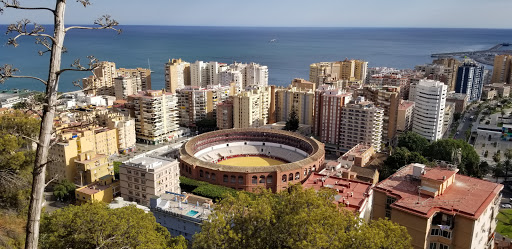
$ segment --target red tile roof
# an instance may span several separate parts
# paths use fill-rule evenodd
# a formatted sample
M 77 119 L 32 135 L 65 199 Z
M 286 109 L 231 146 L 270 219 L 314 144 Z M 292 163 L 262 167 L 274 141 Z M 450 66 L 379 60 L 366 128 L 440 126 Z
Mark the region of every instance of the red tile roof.
M 359 212 L 364 209 L 368 202 L 367 200 L 371 190 L 371 185 L 372 184 L 355 180 L 350 180 L 332 176 L 328 177 L 317 173 L 313 173 L 303 184 L 303 187 L 308 188 L 313 188 L 316 190 L 322 189 L 320 188 L 325 187 L 331 188 L 337 190 L 339 194 L 335 198 L 335 204 L 341 204 L 344 206 L 343 208 L 352 212 Z
M 452 184 L 445 190 L 443 194 L 433 198 L 428 195 L 418 195 L 418 189 L 421 185 L 421 181 L 412 178 L 413 168 L 412 164 L 403 168 L 385 180 L 377 184 L 373 190 L 383 192 L 390 196 L 395 196 L 398 200 L 391 205 L 394 208 L 425 217 L 430 217 L 436 212 L 443 211 L 444 213 L 462 215 L 472 219 L 477 219 L 482 213 L 496 197 L 503 188 L 503 185 L 475 178 L 457 174 Z M 428 170 L 423 176 L 433 179 L 438 179 L 444 175 L 453 175 L 450 170 L 437 168 Z M 440 171 L 449 171 L 444 173 Z
M 456 171 L 449 170 L 438 168 L 430 168 L 432 169 L 427 169 L 425 170 L 425 174 L 422 175 L 423 178 L 425 178 L 438 181 L 443 181 L 447 179 L 456 174 Z M 444 176 L 444 180 L 443 178 Z

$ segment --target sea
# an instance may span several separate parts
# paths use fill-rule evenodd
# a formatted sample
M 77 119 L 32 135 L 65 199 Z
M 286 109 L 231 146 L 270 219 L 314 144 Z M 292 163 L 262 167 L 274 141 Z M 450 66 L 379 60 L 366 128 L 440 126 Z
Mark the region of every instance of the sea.
M 122 26 L 122 34 L 109 30 L 72 30 L 66 34 L 65 45 L 67 52 L 63 54 L 62 68 L 69 67 L 75 59 L 81 59 L 82 64 L 86 65 L 88 61 L 86 57 L 92 55 L 101 60 L 116 62 L 117 67 L 131 68 L 142 67 L 152 69 L 152 89 L 164 89 L 164 64 L 175 57 L 190 62 L 198 60 L 228 63 L 237 62 L 253 62 L 268 66 L 269 70 L 269 84 L 286 86 L 295 78 L 308 79 L 309 65 L 316 62 L 350 59 L 361 59 L 369 62 L 369 67 L 383 66 L 404 69 L 431 62 L 431 53 L 480 50 L 487 49 L 499 43 L 512 43 L 512 30 L 504 29 L 450 29 L 428 28 L 322 28 L 258 27 L 201 27 L 179 26 Z M 18 75 L 30 75 L 44 78 L 48 78 L 49 53 L 38 56 L 38 51 L 44 49 L 31 37 L 22 37 L 17 48 L 5 45 L 10 35 L 0 35 L 0 65 L 10 64 L 19 69 Z M 14 89 L 44 90 L 44 85 L 37 81 L 25 79 L 10 79 L 0 86 L 0 90 Z M 91 72 L 67 72 L 62 75 L 59 86 L 59 91 L 63 92 L 79 90 L 72 82 L 88 76 Z M 0 25 L 0 31 L 7 29 L 6 25 Z

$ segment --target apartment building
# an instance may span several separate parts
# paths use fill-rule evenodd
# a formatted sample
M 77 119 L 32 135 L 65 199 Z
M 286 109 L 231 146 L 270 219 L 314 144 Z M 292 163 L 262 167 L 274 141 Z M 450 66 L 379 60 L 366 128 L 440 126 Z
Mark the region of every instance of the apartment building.
M 412 130 L 413 110 L 414 112 L 415 102 L 411 101 L 400 100 L 400 104 L 398 108 L 397 123 L 397 131 L 400 132 L 405 132 L 410 131 Z
M 337 151 L 340 137 L 339 135 L 342 109 L 352 98 L 352 94 L 344 91 L 340 89 L 325 85 L 321 85 L 315 92 L 314 121 L 314 134 L 321 142 L 325 143 L 326 150 L 333 151 Z
M 217 127 L 220 129 L 230 129 L 234 127 L 233 120 L 233 109 L 234 111 L 233 101 L 230 99 L 221 102 L 217 104 L 216 115 L 217 123 Z
M 468 99 L 469 99 L 468 95 L 461 93 L 449 92 L 447 95 L 446 101 L 447 103 L 450 102 L 455 103 L 455 113 L 462 113 L 465 111 L 468 104 Z
M 118 69 L 117 70 L 117 75 L 129 77 L 136 78 L 140 79 L 140 84 L 137 84 L 138 87 L 136 92 L 141 91 L 151 90 L 151 71 L 150 69 L 142 68 L 128 69 L 124 68 L 120 68 Z
M 57 137 L 54 145 L 50 147 L 49 154 L 51 159 L 48 164 L 48 176 L 59 179 L 66 179 L 77 184 L 87 184 L 102 176 L 107 170 L 103 169 L 97 173 L 96 178 L 90 178 L 90 182 L 81 177 L 79 173 L 82 168 L 78 168 L 76 161 L 80 162 L 87 161 L 87 154 L 90 158 L 95 153 L 95 160 L 102 163 L 104 159 L 97 159 L 103 156 L 107 158 L 118 153 L 117 134 L 116 130 L 92 125 L 83 128 L 80 124 L 75 127 L 69 124 L 65 124 L 66 128 L 62 128 L 56 127 Z M 101 163 L 105 168 L 109 167 Z
M 374 187 L 373 212 L 373 220 L 386 218 L 406 228 L 412 238 L 412 246 L 416 249 L 446 249 L 491 249 L 494 245 L 494 236 L 501 197 L 500 191 L 503 189 L 503 185 L 475 178 L 457 174 L 458 169 L 454 166 L 443 164 L 437 167 L 431 168 L 421 164 L 410 164 L 400 169 L 394 174 Z
M 493 74 L 492 73 L 491 83 L 506 83 L 511 84 L 512 72 L 512 55 L 496 55 L 494 59 Z
M 253 62 L 246 65 L 243 72 L 244 79 L 244 83 L 243 87 L 245 88 L 250 87 L 264 87 L 268 86 L 268 67 L 263 65 L 261 65 Z
M 98 67 L 93 70 L 93 75 L 82 79 L 82 85 L 85 90 L 86 94 L 115 96 L 115 89 L 114 80 L 117 76 L 116 66 L 114 62 L 103 61 L 98 63 Z
M 458 69 L 455 92 L 465 94 L 468 96 L 468 101 L 479 101 L 482 93 L 484 80 L 484 66 L 480 65 L 475 62 L 471 60 L 466 60 Z
M 291 85 L 287 88 L 277 88 L 275 91 L 275 112 L 276 122 L 286 121 L 289 119 L 291 111 L 295 110 L 299 120 L 299 124 L 303 124 L 313 126 L 314 121 L 313 114 L 315 98 L 315 92 L 311 89 L 304 89 L 295 87 Z
M 435 141 L 442 138 L 442 131 L 446 100 L 447 90 L 447 86 L 440 81 L 428 80 L 421 80 L 416 84 L 411 84 L 410 99 L 415 102 L 415 106 L 413 118 L 413 132 L 414 132 L 424 137 L 430 141 Z
M 296 78 L 292 80 L 290 87 L 294 87 L 299 89 L 312 90 L 314 93 L 316 89 L 316 84 L 312 82 L 299 78 Z
M 97 154 L 94 150 L 90 150 L 79 154 L 75 160 L 77 184 L 81 186 L 87 185 L 95 182 L 104 176 L 110 175 L 114 175 L 113 164 L 109 160 L 108 156 L 103 154 Z
M 142 89 L 141 84 L 140 77 L 134 78 L 136 77 L 126 76 L 119 76 L 115 78 L 114 79 L 114 94 L 116 98 L 116 100 L 126 100 L 129 95 L 137 94 L 138 90 L 138 89 Z
M 226 86 L 215 85 L 211 85 L 207 88 L 194 87 L 190 86 L 180 89 L 178 89 L 176 94 L 178 99 L 179 120 L 179 124 L 183 126 L 194 126 L 196 122 L 205 119 L 216 119 L 216 113 L 217 103 L 221 102 L 229 97 L 230 92 L 230 88 Z
M 314 63 L 310 65 L 309 80 L 314 83 L 318 86 L 328 81 L 332 82 L 333 81 L 341 80 L 350 81 L 360 81 L 362 84 L 366 80 L 368 64 L 368 62 L 360 60 L 351 60 L 345 59 L 344 61 L 330 62 L 326 62 Z
M 341 117 L 339 131 L 339 150 L 344 152 L 348 151 L 359 144 L 371 145 L 378 152 L 380 151 L 382 140 L 382 134 L 384 114 L 384 110 L 381 108 L 376 106 L 373 102 L 365 100 L 365 98 L 360 96 L 353 101 L 342 107 Z
M 398 111 L 400 100 L 400 86 L 393 86 L 386 85 L 382 86 L 368 86 L 357 90 L 353 93 L 355 94 L 354 98 L 358 96 L 363 96 L 367 100 L 372 102 L 378 107 L 382 108 L 384 111 L 383 125 L 382 132 L 382 142 L 388 145 L 394 145 L 397 141 L 396 130 L 397 132 L 397 121 Z
M 177 106 L 177 96 L 162 90 L 149 90 L 140 92 L 138 94 L 129 96 L 128 101 L 133 107 L 133 111 L 135 119 L 136 136 L 138 141 L 153 144 L 158 144 L 177 137 L 179 127 L 178 122 L 179 120 Z
M 122 164 L 119 169 L 121 197 L 129 201 L 134 201 L 139 204 L 149 206 L 150 198 L 160 196 L 167 192 L 181 193 L 179 182 L 179 164 L 178 160 L 161 157 L 150 157 L 144 156 L 142 157 L 134 158 Z
M 445 136 L 445 137 L 449 134 L 452 123 L 453 123 L 455 110 L 455 103 L 451 102 L 446 102 L 443 120 L 443 136 Z
M 177 89 L 180 89 L 190 85 L 191 83 L 190 63 L 182 61 L 180 57 L 180 59 L 173 59 L 168 62 L 164 65 L 165 77 L 165 87 L 166 91 L 175 94 Z
M 113 200 L 115 196 L 119 195 L 120 193 L 119 181 L 114 179 L 114 175 L 106 175 L 101 177 L 95 182 L 82 187 L 77 188 L 75 191 L 75 204 L 79 205 L 91 202 L 98 202 L 109 203 Z
M 440 81 L 446 84 L 448 91 L 454 91 L 456 87 L 457 75 L 458 70 L 461 62 L 453 58 L 442 58 L 434 60 L 432 64 L 420 65 L 415 67 L 415 70 L 423 73 L 423 76 L 429 79 Z
M 400 95 L 400 99 L 404 99 L 408 93 L 409 89 L 410 81 L 407 75 L 403 75 L 397 72 L 393 73 L 383 74 L 375 74 L 368 77 L 367 83 L 371 86 L 396 86 L 400 88 L 400 92 L 399 90 Z
M 260 87 L 250 90 L 246 91 L 233 96 L 233 122 L 234 128 L 256 128 L 264 125 L 268 123 L 268 118 L 270 106 L 271 98 L 270 100 L 271 91 L 271 87 Z

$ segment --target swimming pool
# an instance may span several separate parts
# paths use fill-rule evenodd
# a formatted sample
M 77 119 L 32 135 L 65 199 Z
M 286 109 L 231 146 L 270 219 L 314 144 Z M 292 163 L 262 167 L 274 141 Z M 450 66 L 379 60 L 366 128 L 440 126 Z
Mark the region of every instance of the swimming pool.
M 190 211 L 186 213 L 186 215 L 192 217 L 199 213 L 199 212 L 194 210 L 190 210 Z

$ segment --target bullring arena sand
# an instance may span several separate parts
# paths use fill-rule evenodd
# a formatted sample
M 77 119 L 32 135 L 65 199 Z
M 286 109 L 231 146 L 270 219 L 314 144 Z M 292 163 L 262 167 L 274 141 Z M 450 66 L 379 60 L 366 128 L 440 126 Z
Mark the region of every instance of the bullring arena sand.
M 235 166 L 249 167 L 266 166 L 271 166 L 276 165 L 285 164 L 286 162 L 279 160 L 265 157 L 253 156 L 244 156 L 240 157 L 237 157 L 224 160 L 218 163 L 218 164 L 222 165 Z

